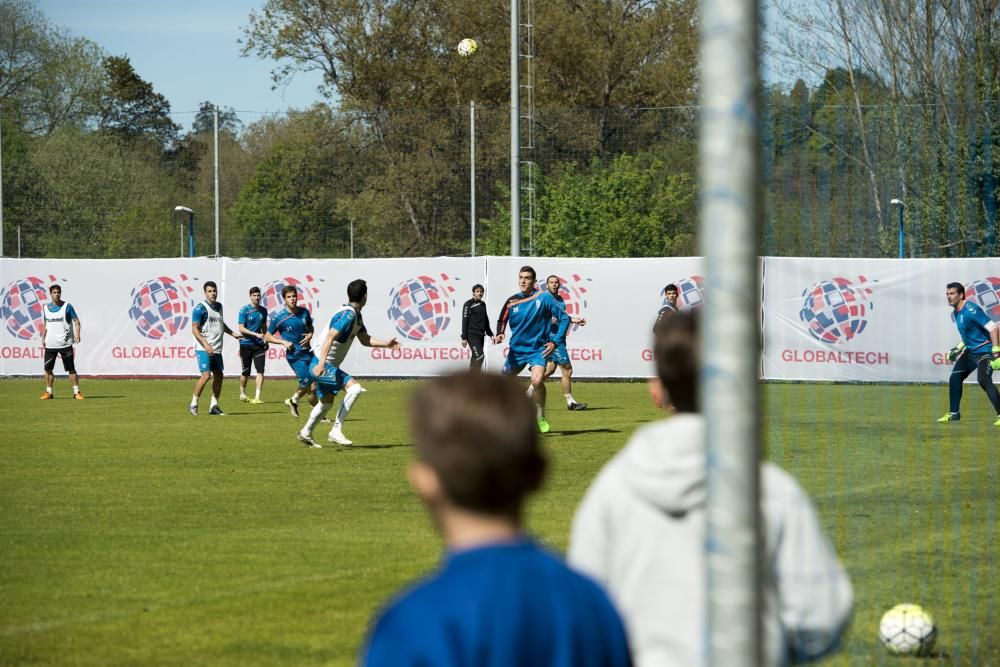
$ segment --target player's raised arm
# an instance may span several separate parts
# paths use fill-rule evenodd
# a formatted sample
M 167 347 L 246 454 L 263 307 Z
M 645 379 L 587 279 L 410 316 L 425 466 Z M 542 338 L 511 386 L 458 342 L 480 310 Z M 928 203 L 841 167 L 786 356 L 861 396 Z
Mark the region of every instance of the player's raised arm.
M 365 329 L 363 329 L 357 333 L 357 339 L 362 345 L 370 347 L 377 347 L 393 349 L 399 347 L 399 342 L 395 337 L 384 341 L 371 337 Z

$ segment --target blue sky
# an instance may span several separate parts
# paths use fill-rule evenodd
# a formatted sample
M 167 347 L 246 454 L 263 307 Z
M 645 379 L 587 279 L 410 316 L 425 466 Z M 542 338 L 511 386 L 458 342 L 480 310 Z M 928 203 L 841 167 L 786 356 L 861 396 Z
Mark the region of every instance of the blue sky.
M 272 90 L 270 74 L 276 63 L 252 57 L 241 57 L 238 40 L 252 10 L 261 8 L 264 1 L 242 0 L 170 0 L 155 2 L 146 0 L 36 0 L 37 6 L 54 25 L 64 28 L 74 35 L 90 39 L 112 55 L 127 55 L 138 74 L 169 100 L 177 122 L 189 128 L 195 112 L 203 101 L 211 101 L 223 108 L 232 108 L 239 112 L 280 112 L 292 108 L 304 108 L 321 99 L 317 89 L 320 79 L 318 73 L 298 74 L 285 90 Z M 239 114 L 244 121 L 254 121 L 259 114 Z

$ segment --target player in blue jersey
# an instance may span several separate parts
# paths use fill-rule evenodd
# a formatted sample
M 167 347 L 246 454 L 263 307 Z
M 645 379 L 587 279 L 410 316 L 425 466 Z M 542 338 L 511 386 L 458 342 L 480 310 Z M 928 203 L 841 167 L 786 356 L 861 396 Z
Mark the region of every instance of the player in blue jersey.
M 73 306 L 61 300 L 61 285 L 54 284 L 49 288 L 51 302 L 44 306 L 40 332 L 43 342 L 44 352 L 43 367 L 47 390 L 40 396 L 41 400 L 49 400 L 53 398 L 54 373 L 56 358 L 61 358 L 63 366 L 69 377 L 76 400 L 85 400 L 79 388 L 79 382 L 74 360 L 74 345 L 81 341 L 81 322 Z
M 416 460 L 409 466 L 408 477 L 448 547 L 440 567 L 397 597 L 380 612 L 370 631 L 360 662 L 366 667 L 397 667 L 401 665 L 430 665 L 441 667 L 625 667 L 631 664 L 625 629 L 607 594 L 594 582 L 568 568 L 562 561 L 525 534 L 522 526 L 523 506 L 528 496 L 542 487 L 546 463 L 535 428 L 533 408 L 514 379 L 490 374 L 467 373 L 434 379 L 414 390 L 409 411 Z
M 342 370 L 342 364 L 355 338 L 367 347 L 397 348 L 399 344 L 395 338 L 383 341 L 371 337 L 363 322 L 361 311 L 367 303 L 367 284 L 363 279 L 357 279 L 348 284 L 347 291 L 349 303 L 342 306 L 331 317 L 328 332 L 321 347 L 318 358 L 312 358 L 311 378 L 315 383 L 319 401 L 312 410 L 305 425 L 298 435 L 298 440 L 310 447 L 322 447 L 312 439 L 312 430 L 331 408 L 336 395 L 342 389 L 346 390 L 327 441 L 343 445 L 353 444 L 342 432 L 343 423 L 360 394 L 365 391 L 357 380 Z
M 519 270 L 518 281 L 520 291 L 509 298 L 503 306 L 498 320 L 496 342 L 501 343 L 505 336 L 506 326 L 510 325 L 509 349 L 502 374 L 515 376 L 528 366 L 531 374 L 529 394 L 536 403 L 538 429 L 544 434 L 551 429 L 544 413 L 546 395 L 544 381 L 546 359 L 556 347 L 555 341 L 564 337 L 570 322 L 564 310 L 548 290 L 535 291 L 536 272 L 531 266 L 524 266 Z M 558 322 L 553 331 L 553 317 Z
M 286 360 L 298 380 L 298 390 L 284 402 L 293 417 L 299 417 L 298 402 L 304 396 L 309 395 L 311 404 L 315 404 L 313 383 L 309 370 L 313 357 L 310 344 L 313 334 L 313 321 L 309 311 L 297 305 L 298 297 L 297 289 L 291 285 L 286 285 L 281 291 L 284 306 L 271 317 L 265 338 L 267 342 L 282 346 L 285 351 Z
M 197 416 L 199 399 L 206 384 L 212 378 L 212 396 L 209 414 L 219 416 L 225 415 L 219 404 L 222 389 L 224 367 L 222 354 L 224 333 L 241 340 L 242 335 L 231 330 L 223 320 L 223 308 L 221 302 L 217 301 L 218 289 L 214 281 L 206 281 L 203 288 L 206 299 L 195 307 L 192 314 L 192 332 L 196 341 L 201 348 L 196 350 L 196 354 L 200 375 L 195 385 L 189 411 L 192 416 Z
M 986 393 L 997 415 L 995 426 L 1000 426 L 1000 395 L 992 379 L 993 370 L 1000 370 L 1000 329 L 979 306 L 966 300 L 964 286 L 957 281 L 946 285 L 946 298 L 953 311 L 951 316 L 957 327 L 961 338 L 959 343 L 947 353 L 947 361 L 956 363 L 949 378 L 949 389 L 950 411 L 936 421 L 941 422 L 958 421 L 964 381 L 973 371 L 977 372 L 978 383 Z
M 561 387 L 569 410 L 583 410 L 587 409 L 587 404 L 577 402 L 573 396 L 571 380 L 573 369 L 571 361 L 566 345 L 566 334 L 564 333 L 561 338 L 552 338 L 557 345 L 548 359 L 544 377 L 547 379 L 553 375 L 557 367 L 561 369 Z M 563 297 L 559 294 L 561 287 L 561 282 L 558 276 L 550 275 L 546 281 L 546 288 L 553 296 L 565 313 L 566 308 Z M 582 326 L 586 326 L 586 319 L 570 316 L 570 323 Z M 551 328 L 552 336 L 557 336 L 559 323 L 557 319 L 553 318 Z
M 267 343 L 265 339 L 267 328 L 268 313 L 264 307 L 260 305 L 261 292 L 259 287 L 253 286 L 249 292 L 250 303 L 242 307 L 238 315 L 239 330 L 243 337 L 240 342 L 240 356 L 242 364 L 242 370 L 240 378 L 240 400 L 252 404 L 262 404 L 261 393 L 264 377 Z M 256 369 L 255 388 L 255 396 L 251 399 L 246 394 L 246 388 L 252 367 Z

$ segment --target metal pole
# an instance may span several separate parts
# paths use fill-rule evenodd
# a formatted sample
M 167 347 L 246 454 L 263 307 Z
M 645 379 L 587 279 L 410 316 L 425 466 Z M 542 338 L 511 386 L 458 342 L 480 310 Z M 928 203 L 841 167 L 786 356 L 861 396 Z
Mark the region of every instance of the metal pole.
M 708 483 L 706 552 L 708 567 L 708 663 L 714 667 L 754 666 L 761 664 L 761 601 L 762 559 L 760 553 L 759 487 L 760 443 L 759 400 L 759 282 L 758 251 L 761 198 L 760 194 L 758 0 L 702 0 L 700 38 L 701 88 L 699 145 L 700 161 L 700 246 L 706 262 L 707 287 L 702 325 L 701 405 L 705 417 Z M 720 340 L 739 341 L 736 345 L 717 345 Z
M 189 256 L 193 258 L 194 256 L 194 214 L 192 211 L 189 215 Z
M 19 260 L 21 257 L 21 226 L 20 223 L 17 227 L 17 256 Z
M 352 218 L 350 221 L 350 255 L 351 259 L 354 259 L 354 222 Z
M 471 230 L 470 234 L 471 240 L 471 256 L 476 257 L 476 213 L 477 209 L 476 204 L 476 146 L 475 123 L 475 102 L 470 100 L 470 214 Z
M 520 256 L 520 178 L 519 174 L 520 162 L 519 91 L 519 0 L 511 0 L 511 7 L 510 30 L 511 34 L 510 51 L 510 192 L 511 256 L 515 257 Z
M 2 129 L 2 115 L 0 115 L 0 257 L 4 257 L 3 228 L 3 194 L 2 183 L 3 179 L 2 160 Z M 20 258 L 20 251 L 19 249 L 18 257 Z
M 219 119 L 218 108 L 216 105 L 213 111 L 214 125 L 214 216 L 215 220 L 214 224 L 215 234 L 215 257 L 220 257 L 220 216 L 219 193 L 220 158 L 219 155 Z
M 180 252 L 179 257 L 182 258 L 184 257 L 183 252 L 183 234 L 184 230 L 183 225 L 182 223 L 179 227 L 180 235 Z

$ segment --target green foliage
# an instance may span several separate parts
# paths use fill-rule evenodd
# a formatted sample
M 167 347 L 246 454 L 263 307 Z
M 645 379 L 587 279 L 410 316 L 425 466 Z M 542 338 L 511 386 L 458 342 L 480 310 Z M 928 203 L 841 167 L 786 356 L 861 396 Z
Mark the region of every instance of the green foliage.
M 139 77 L 127 57 L 108 56 L 103 61 L 107 85 L 101 100 L 101 108 L 98 126 L 102 131 L 126 144 L 141 141 L 148 141 L 164 149 L 172 148 L 178 139 L 179 126 L 170 119 L 170 104 L 162 94 L 155 92 L 152 85 Z

